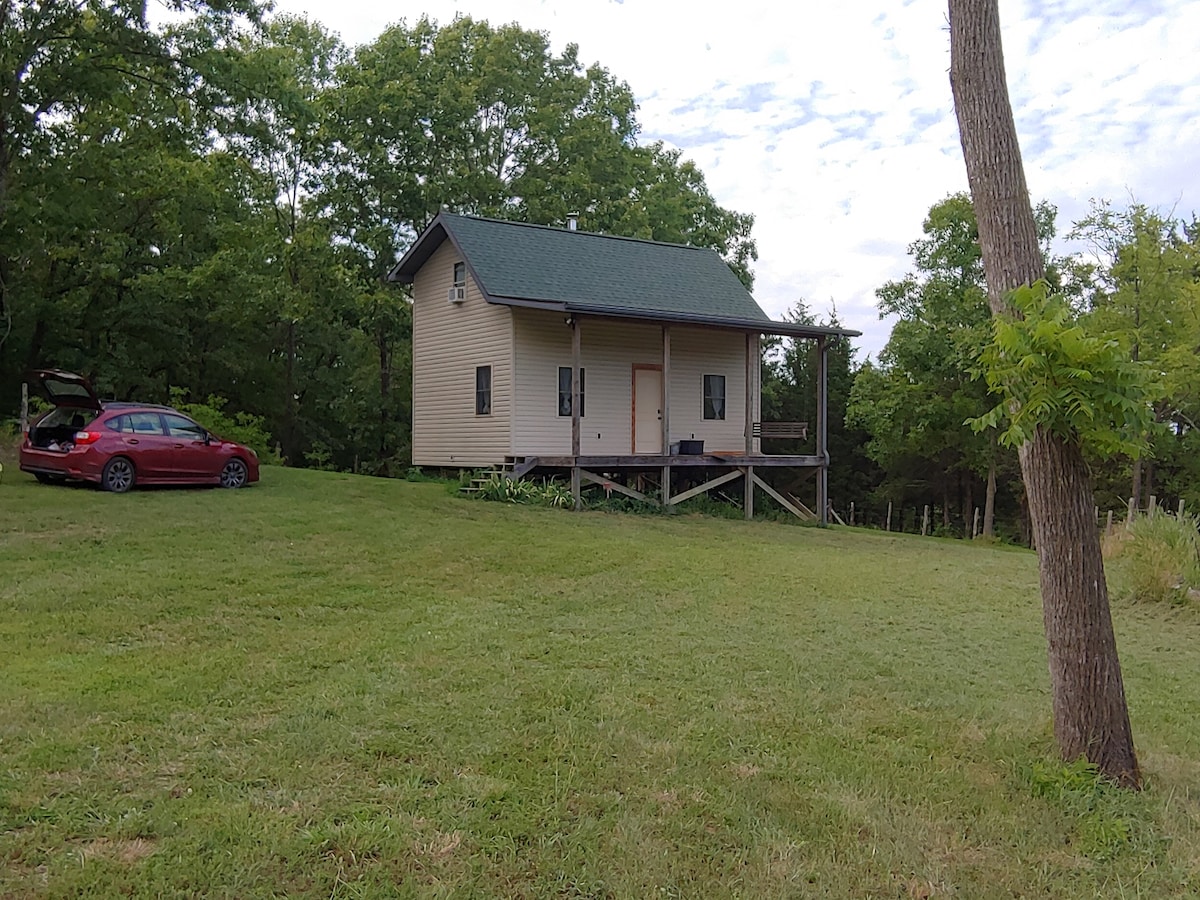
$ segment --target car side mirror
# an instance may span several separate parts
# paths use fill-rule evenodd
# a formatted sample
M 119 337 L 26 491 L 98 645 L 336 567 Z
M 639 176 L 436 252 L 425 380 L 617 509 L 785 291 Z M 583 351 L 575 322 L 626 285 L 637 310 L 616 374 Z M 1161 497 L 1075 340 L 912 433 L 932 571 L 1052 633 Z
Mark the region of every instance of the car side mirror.
M 204 436 L 204 441 L 205 445 L 211 445 L 213 439 L 213 435 L 209 432 L 205 431 Z

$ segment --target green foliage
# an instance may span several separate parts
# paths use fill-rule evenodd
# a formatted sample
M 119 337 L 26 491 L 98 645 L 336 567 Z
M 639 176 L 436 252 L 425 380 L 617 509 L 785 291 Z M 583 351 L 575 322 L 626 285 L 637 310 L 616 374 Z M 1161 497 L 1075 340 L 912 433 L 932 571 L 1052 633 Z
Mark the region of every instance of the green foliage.
M 634 91 L 600 65 L 583 65 L 573 45 L 556 52 L 544 33 L 460 17 L 441 27 L 427 18 L 392 27 L 354 50 L 314 21 L 285 16 L 261 20 L 262 4 L 246 0 L 173 0 L 169 27 L 144 17 L 144 3 L 92 0 L 17 4 L 11 15 L 0 10 L 0 73 L 21 74 L 0 82 L 0 416 L 11 415 L 23 369 L 30 364 L 86 372 L 104 396 L 164 403 L 175 385 L 192 397 L 218 396 L 260 420 L 289 463 L 399 476 L 411 465 L 411 313 L 404 291 L 383 279 L 398 257 L 440 208 L 551 223 L 580 211 L 585 229 L 714 247 L 749 286 L 753 218 L 717 205 L 698 166 L 659 142 L 639 146 Z
M 468 494 L 477 499 L 508 503 L 546 506 L 556 508 L 569 508 L 574 502 L 569 488 L 554 479 L 533 480 L 529 479 L 510 479 L 499 473 L 489 472 L 483 482 L 474 482 L 474 490 Z
M 1061 295 L 1050 294 L 1045 280 L 1020 288 L 1009 298 L 1016 314 L 995 317 L 993 341 L 983 351 L 977 373 L 985 378 L 989 392 L 1002 398 L 987 414 L 968 420 L 975 432 L 1005 426 L 1000 440 L 1012 448 L 1030 441 L 1039 427 L 1068 440 L 1076 440 L 1100 453 L 1141 453 L 1151 418 L 1146 396 L 1148 382 L 1144 370 L 1129 361 L 1116 339 L 1088 332 Z
M 273 446 L 271 436 L 265 426 L 263 418 L 246 412 L 228 412 L 226 408 L 230 404 L 223 398 L 211 395 L 202 403 L 181 403 L 184 395 L 181 389 L 171 389 L 172 405 L 221 438 L 240 443 L 254 450 L 262 464 L 280 464 L 282 460 Z
M 1116 535 L 1116 540 L 1109 542 L 1111 557 L 1119 568 L 1119 576 L 1127 587 L 1128 598 L 1136 601 L 1188 603 L 1190 591 L 1200 590 L 1200 519 L 1191 515 L 1175 516 L 1160 512 L 1151 516 L 1137 516 L 1126 531 Z

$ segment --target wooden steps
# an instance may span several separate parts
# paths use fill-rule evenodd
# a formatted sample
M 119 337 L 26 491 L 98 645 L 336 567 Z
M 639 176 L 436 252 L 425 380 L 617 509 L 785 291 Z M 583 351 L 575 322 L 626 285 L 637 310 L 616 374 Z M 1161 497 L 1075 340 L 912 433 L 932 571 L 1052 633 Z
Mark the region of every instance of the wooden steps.
M 503 464 L 476 472 L 469 483 L 460 488 L 460 493 L 466 495 L 472 495 L 480 493 L 486 485 L 499 478 L 518 480 L 538 465 L 538 457 L 522 457 L 506 456 Z

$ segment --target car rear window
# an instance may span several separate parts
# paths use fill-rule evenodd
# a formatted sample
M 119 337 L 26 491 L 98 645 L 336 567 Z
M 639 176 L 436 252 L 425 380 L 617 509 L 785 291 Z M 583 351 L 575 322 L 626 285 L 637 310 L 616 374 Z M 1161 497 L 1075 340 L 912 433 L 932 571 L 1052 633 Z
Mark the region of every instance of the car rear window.
M 123 414 L 109 419 L 105 422 L 105 427 L 116 432 L 125 433 L 163 435 L 164 433 L 159 415 L 155 413 L 140 412 Z

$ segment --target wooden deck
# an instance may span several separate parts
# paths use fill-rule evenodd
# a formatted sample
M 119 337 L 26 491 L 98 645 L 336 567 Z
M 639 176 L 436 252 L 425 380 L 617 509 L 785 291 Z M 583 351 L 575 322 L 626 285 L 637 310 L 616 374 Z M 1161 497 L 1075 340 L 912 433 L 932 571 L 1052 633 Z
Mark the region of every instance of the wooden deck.
M 575 509 L 582 508 L 581 492 L 585 483 L 602 487 L 607 492 L 613 492 L 670 509 L 676 504 L 739 479 L 743 482 L 743 506 L 747 520 L 753 518 L 755 488 L 761 489 L 787 510 L 803 520 L 826 524 L 826 516 L 821 504 L 821 488 L 828 464 L 827 457 L 819 455 L 787 455 L 707 453 L 671 455 L 585 455 L 510 457 L 506 464 L 509 477 L 520 478 L 532 473 L 553 471 L 570 473 Z M 795 496 L 778 490 L 761 479 L 754 471 L 760 468 L 787 468 L 807 470 L 818 475 L 818 501 L 815 512 Z M 687 479 L 688 488 L 678 493 L 672 493 L 672 472 L 679 469 L 692 473 L 704 469 L 705 481 L 697 486 L 694 477 Z M 653 473 L 657 480 L 648 490 L 638 473 Z
M 794 455 L 697 454 L 691 455 L 544 456 L 530 457 L 526 461 L 537 460 L 537 468 L 572 468 L 577 466 L 587 468 L 624 468 L 743 467 L 747 466 L 768 467 L 818 468 L 826 465 L 825 459 L 816 455 Z

